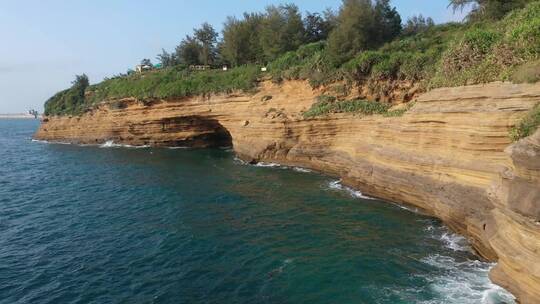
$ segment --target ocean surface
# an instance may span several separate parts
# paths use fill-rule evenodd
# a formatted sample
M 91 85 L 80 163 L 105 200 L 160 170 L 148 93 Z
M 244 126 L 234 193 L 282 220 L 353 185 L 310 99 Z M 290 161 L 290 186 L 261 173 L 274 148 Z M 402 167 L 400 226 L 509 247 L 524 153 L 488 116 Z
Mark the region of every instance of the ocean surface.
M 438 221 L 392 204 L 364 197 L 361 193 L 344 187 L 337 180 L 300 168 L 286 168 L 271 164 L 247 165 L 236 159 L 231 151 L 216 149 L 202 150 L 122 147 L 110 142 L 100 147 L 54 144 L 32 141 L 31 137 L 40 122 L 30 120 L 0 120 L 0 303 L 347 303 L 513 303 L 513 297 L 488 279 L 488 270 L 494 265 L 477 260 L 463 238 L 452 233 Z

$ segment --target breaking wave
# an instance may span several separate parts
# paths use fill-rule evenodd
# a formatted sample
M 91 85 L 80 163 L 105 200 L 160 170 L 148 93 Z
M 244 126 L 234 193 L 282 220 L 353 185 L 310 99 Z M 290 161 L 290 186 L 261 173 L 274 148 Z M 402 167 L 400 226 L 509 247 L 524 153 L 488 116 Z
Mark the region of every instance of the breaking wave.
M 247 165 L 256 167 L 269 168 L 290 169 L 297 172 L 304 173 L 309 173 L 314 172 L 311 170 L 306 168 L 294 166 L 293 167 L 279 164 L 280 163 L 264 162 L 250 163 L 243 160 L 237 156 L 234 156 L 234 161 L 242 165 Z
M 441 241 L 446 248 L 455 252 L 461 252 L 459 256 L 454 257 L 440 253 L 423 258 L 420 261 L 439 270 L 439 274 L 433 276 L 428 274 L 423 276 L 429 283 L 428 289 L 437 295 L 437 300 L 422 301 L 423 304 L 437 304 L 441 303 L 458 304 L 474 304 L 478 303 L 485 304 L 506 304 L 515 303 L 515 298 L 511 294 L 501 287 L 492 283 L 489 278 L 489 271 L 496 264 L 482 261 L 476 259 L 472 259 L 472 250 L 465 237 L 452 232 L 447 227 L 429 224 L 425 230 L 431 238 Z
M 135 149 L 142 148 L 148 148 L 151 146 L 147 145 L 138 146 L 123 144 L 118 144 L 111 140 L 107 141 L 98 147 L 103 148 L 137 148 Z
M 353 189 L 342 184 L 341 180 L 336 180 L 338 181 L 330 181 L 328 184 L 329 189 L 341 191 L 344 191 L 351 195 L 351 196 L 355 198 L 370 199 L 374 199 L 374 198 L 364 195 L 359 191 Z
M 454 304 L 474 304 L 478 303 L 487 304 L 506 304 L 515 303 L 515 298 L 509 293 L 501 287 L 492 283 L 489 278 L 488 273 L 495 264 L 474 260 L 469 260 L 459 261 L 452 257 L 438 254 L 427 257 L 421 260 L 424 263 L 439 269 L 441 274 L 434 277 L 425 277 L 430 283 L 428 287 L 431 291 L 437 295 L 437 301 L 431 300 L 420 302 L 426 304 L 445 303 Z

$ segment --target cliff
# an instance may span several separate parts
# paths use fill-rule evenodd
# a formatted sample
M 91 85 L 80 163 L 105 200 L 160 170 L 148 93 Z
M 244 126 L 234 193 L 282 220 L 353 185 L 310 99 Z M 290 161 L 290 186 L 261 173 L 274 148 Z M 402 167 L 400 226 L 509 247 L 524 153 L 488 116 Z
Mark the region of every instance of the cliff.
M 455 230 L 467 236 L 479 254 L 498 263 L 491 274 L 494 281 L 509 289 L 524 303 L 540 303 L 540 131 L 512 145 L 508 135 L 511 127 L 540 100 L 540 85 L 516 85 L 503 83 L 434 90 L 418 97 L 414 106 L 401 117 L 365 116 L 350 114 L 334 114 L 305 120 L 301 113 L 310 108 L 320 91 L 314 90 L 305 82 L 292 81 L 277 85 L 265 81 L 256 95 L 243 93 L 171 100 L 147 100 L 123 99 L 101 104 L 93 110 L 77 117 L 47 117 L 34 137 L 44 140 L 96 144 L 108 141 L 137 145 L 171 146 L 186 145 L 200 147 L 232 144 L 237 155 L 249 161 L 270 161 L 310 168 L 341 177 L 345 183 L 368 195 L 415 206 L 443 220 Z

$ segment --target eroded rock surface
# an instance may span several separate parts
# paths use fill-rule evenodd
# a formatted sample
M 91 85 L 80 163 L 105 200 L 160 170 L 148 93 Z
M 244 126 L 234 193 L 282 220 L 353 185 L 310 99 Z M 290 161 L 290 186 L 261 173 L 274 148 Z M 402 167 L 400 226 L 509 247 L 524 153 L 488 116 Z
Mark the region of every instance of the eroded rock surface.
M 277 85 L 265 82 L 257 94 L 235 94 L 157 101 L 147 104 L 131 99 L 124 99 L 125 107 L 115 110 L 105 103 L 80 117 L 48 117 L 36 134 L 37 139 L 79 143 L 102 143 L 106 141 L 136 145 L 173 146 L 177 145 L 206 146 L 232 144 L 236 153 L 248 161 L 270 161 L 310 168 L 341 177 L 349 185 L 359 189 L 365 194 L 418 207 L 443 220 L 455 230 L 467 236 L 480 255 L 499 263 L 492 272 L 492 278 L 518 296 L 523 303 L 540 303 L 540 131 L 530 137 L 512 145 L 508 135 L 510 128 L 540 100 L 540 84 L 532 85 L 494 84 L 434 90 L 420 96 L 412 108 L 401 117 L 365 116 L 346 114 L 336 114 L 305 120 L 301 114 L 312 105 L 319 92 L 312 90 L 305 82 L 287 82 Z

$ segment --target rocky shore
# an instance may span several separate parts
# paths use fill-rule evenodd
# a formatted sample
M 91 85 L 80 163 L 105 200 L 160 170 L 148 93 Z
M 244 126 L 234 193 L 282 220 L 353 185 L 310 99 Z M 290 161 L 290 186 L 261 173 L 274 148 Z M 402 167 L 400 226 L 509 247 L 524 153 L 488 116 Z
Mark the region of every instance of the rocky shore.
M 108 141 L 132 145 L 211 147 L 230 144 L 240 157 L 248 161 L 267 161 L 310 168 L 340 177 L 349 186 L 359 189 L 365 194 L 400 203 L 412 205 L 446 222 L 451 228 L 467 237 L 480 256 L 498 263 L 491 273 L 492 279 L 515 294 L 521 303 L 540 303 L 540 130 L 533 135 L 512 144 L 508 132 L 540 99 L 540 85 L 496 83 L 463 87 L 437 89 L 418 96 L 413 106 L 402 116 L 394 117 L 335 114 L 306 119 L 302 115 L 322 92 L 301 81 L 290 81 L 280 84 L 263 82 L 256 94 L 238 93 L 179 99 L 141 101 L 129 98 L 105 102 L 81 116 L 45 117 L 35 139 L 90 144 L 101 144 Z

